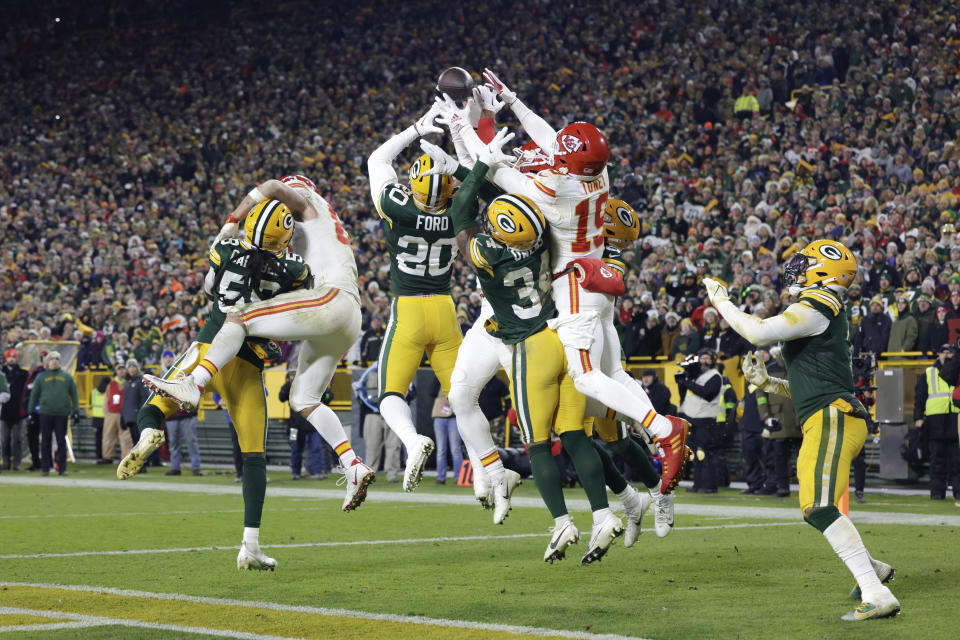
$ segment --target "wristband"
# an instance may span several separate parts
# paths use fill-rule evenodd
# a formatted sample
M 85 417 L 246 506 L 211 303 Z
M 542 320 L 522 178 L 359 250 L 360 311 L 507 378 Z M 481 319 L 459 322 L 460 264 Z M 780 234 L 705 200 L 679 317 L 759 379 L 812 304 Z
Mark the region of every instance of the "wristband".
M 248 194 L 248 196 L 254 199 L 258 203 L 263 201 L 267 199 L 261 192 L 258 187 L 254 187 Z

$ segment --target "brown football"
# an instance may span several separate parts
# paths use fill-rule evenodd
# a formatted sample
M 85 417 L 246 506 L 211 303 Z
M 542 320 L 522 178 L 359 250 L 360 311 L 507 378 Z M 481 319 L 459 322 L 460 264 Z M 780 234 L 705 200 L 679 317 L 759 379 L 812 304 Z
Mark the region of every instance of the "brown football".
M 446 94 L 456 101 L 464 101 L 471 97 L 475 83 L 469 72 L 460 67 L 450 67 L 442 72 L 439 77 L 437 83 L 437 90 L 442 94 Z

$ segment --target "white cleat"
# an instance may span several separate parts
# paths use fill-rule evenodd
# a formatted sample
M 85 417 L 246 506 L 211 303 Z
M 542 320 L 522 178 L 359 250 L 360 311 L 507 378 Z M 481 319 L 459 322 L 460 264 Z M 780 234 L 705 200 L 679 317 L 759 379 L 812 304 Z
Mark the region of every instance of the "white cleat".
M 570 546 L 579 542 L 580 537 L 580 533 L 571 518 L 568 522 L 561 526 L 553 528 L 553 534 L 544 555 L 544 561 L 551 564 L 556 560 L 561 560 L 565 558 L 566 549 Z
M 488 474 L 482 469 L 473 468 L 473 483 L 475 498 L 485 510 L 494 509 L 494 499 L 493 494 L 494 488 L 490 483 Z
M 243 542 L 237 558 L 237 566 L 238 570 L 258 570 L 273 571 L 277 566 L 277 561 L 265 555 L 259 547 L 252 548 Z
M 424 467 L 430 455 L 434 449 L 434 441 L 428 437 L 422 435 L 418 437 L 418 443 L 412 451 L 408 451 L 408 457 L 404 474 L 403 489 L 407 492 L 413 492 L 419 485 L 421 481 Z
M 674 497 L 671 493 L 667 495 L 662 495 L 654 500 L 654 519 L 656 535 L 661 538 L 665 537 L 672 531 L 674 524 Z
M 124 481 L 137 475 L 152 453 L 158 449 L 164 443 L 165 439 L 163 431 L 146 427 L 141 434 L 139 441 L 121 461 L 117 469 L 117 478 Z
M 145 374 L 142 378 L 145 386 L 159 395 L 173 399 L 184 411 L 190 411 L 196 408 L 199 404 L 202 393 L 192 376 L 188 375 L 169 380 L 164 379 L 153 375 Z
M 521 477 L 517 472 L 507 469 L 498 484 L 494 489 L 493 495 L 494 503 L 494 511 L 493 520 L 494 524 L 502 524 L 511 509 L 511 496 L 514 491 L 522 482 Z
M 641 525 L 642 517 L 649 509 L 653 502 L 652 496 L 646 492 L 640 493 L 634 489 L 630 497 L 622 502 L 626 516 L 626 523 L 624 537 L 624 548 L 632 547 L 641 533 Z
M 342 508 L 345 513 L 355 509 L 361 505 L 367 496 L 367 487 L 375 481 L 375 472 L 368 466 L 364 464 L 358 457 L 344 472 L 344 476 L 337 484 L 346 483 L 346 496 Z
M 881 585 L 880 589 L 874 594 L 865 598 L 857 608 L 842 616 L 842 620 L 849 621 L 861 621 L 894 616 L 900 613 L 901 607 L 898 600 L 886 586 Z
M 581 564 L 589 564 L 596 561 L 600 561 L 613 543 L 616 538 L 623 534 L 624 530 L 624 526 L 620 518 L 611 513 L 600 524 L 594 524 L 588 549 L 581 560 Z

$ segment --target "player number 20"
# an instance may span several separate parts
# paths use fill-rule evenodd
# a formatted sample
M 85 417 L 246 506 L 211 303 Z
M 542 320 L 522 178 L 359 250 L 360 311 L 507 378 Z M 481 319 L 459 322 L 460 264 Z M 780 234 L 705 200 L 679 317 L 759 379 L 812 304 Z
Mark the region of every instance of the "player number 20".
M 421 237 L 406 235 L 397 239 L 400 248 L 413 250 L 400 253 L 396 258 L 398 268 L 405 273 L 416 276 L 443 276 L 450 271 L 454 257 L 456 240 L 451 238 L 440 239 L 433 243 L 429 243 Z

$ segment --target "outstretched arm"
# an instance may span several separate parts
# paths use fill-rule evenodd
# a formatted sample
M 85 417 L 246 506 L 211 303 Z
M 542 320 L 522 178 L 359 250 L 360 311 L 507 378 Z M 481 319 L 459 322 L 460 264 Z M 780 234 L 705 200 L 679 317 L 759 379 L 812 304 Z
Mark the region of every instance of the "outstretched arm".
M 557 133 L 544 119 L 535 113 L 528 107 L 489 69 L 485 69 L 483 75 L 486 87 L 494 91 L 511 109 L 520 122 L 523 128 L 533 141 L 548 155 L 552 156 Z
M 434 125 L 434 119 L 440 114 L 435 103 L 419 120 L 400 133 L 395 135 L 378 147 L 369 157 L 367 162 L 370 188 L 372 199 L 376 207 L 381 192 L 388 183 L 397 182 L 397 175 L 392 163 L 396 156 L 419 137 L 431 133 L 442 133 L 442 130 Z
M 829 320 L 819 312 L 806 304 L 796 303 L 789 306 L 782 314 L 766 319 L 762 319 L 742 311 L 730 301 L 724 284 L 711 278 L 704 278 L 703 282 L 713 305 L 734 330 L 753 345 L 762 346 L 821 334 L 829 327 Z
M 463 181 L 451 205 L 449 212 L 454 224 L 457 244 L 461 255 L 466 256 L 468 264 L 475 270 L 477 269 L 469 249 L 470 240 L 480 231 L 476 219 L 471 216 L 478 191 L 483 184 L 488 168 L 484 162 L 478 160 L 470 172 Z

